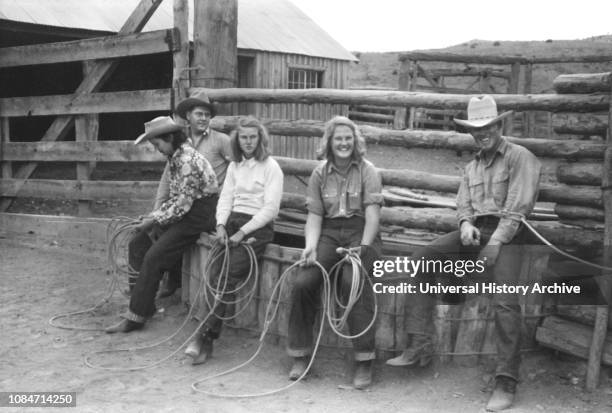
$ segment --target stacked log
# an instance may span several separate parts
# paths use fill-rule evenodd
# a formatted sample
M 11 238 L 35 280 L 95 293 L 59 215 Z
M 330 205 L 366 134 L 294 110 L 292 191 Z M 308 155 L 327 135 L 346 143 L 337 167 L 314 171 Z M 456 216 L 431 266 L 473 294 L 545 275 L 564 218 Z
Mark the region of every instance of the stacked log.
M 599 159 L 591 159 L 585 157 L 580 160 L 576 159 L 561 162 L 557 169 L 557 178 L 560 183 L 568 186 L 568 191 L 574 193 L 578 190 L 588 194 L 591 190 L 599 194 L 602 183 L 603 165 Z M 556 199 L 555 212 L 563 223 L 590 228 L 599 228 L 605 219 L 603 200 L 600 195 L 598 202 L 587 203 L 569 199 Z M 553 123 L 556 133 L 564 133 L 605 136 L 608 129 L 608 114 L 596 112 L 585 114 L 555 113 Z M 553 84 L 557 93 L 566 94 L 603 92 L 610 92 L 612 73 L 599 73 L 597 74 L 583 74 L 561 75 L 556 78 Z

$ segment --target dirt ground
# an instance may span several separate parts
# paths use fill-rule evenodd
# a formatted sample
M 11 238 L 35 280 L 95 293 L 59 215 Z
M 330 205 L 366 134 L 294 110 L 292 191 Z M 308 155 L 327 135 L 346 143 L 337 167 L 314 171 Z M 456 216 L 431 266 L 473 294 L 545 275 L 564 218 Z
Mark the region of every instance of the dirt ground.
M 153 319 L 144 330 L 127 335 L 107 335 L 100 331 L 70 331 L 49 326 L 48 319 L 55 314 L 87 308 L 103 298 L 108 281 L 104 251 L 73 249 L 67 240 L 38 239 L 0 234 L 1 302 L 0 391 L 76 391 L 77 407 L 65 410 L 84 412 L 145 412 L 149 411 L 178 412 L 382 412 L 475 412 L 482 411 L 489 391 L 490 366 L 462 367 L 451 364 L 420 369 L 390 368 L 381 360 L 376 362 L 374 384 L 367 392 L 344 388 L 350 381 L 350 369 L 342 352 L 325 347 L 316 359 L 313 376 L 284 392 L 270 397 L 242 399 L 225 399 L 193 392 L 191 383 L 208 375 L 228 369 L 249 358 L 257 347 L 257 338 L 247 332 L 227 329 L 215 347 L 214 357 L 207 365 L 192 367 L 181 351 L 162 364 L 151 369 L 127 372 L 93 369 L 84 365 L 84 357 L 92 352 L 151 343 L 170 336 L 186 317 L 187 309 L 175 297 L 158 303 L 165 311 Z M 515 412 L 609 412 L 612 408 L 612 381 L 607 370 L 603 370 L 601 384 L 595 393 L 587 393 L 582 389 L 585 363 L 544 350 L 525 355 Z M 279 388 L 288 384 L 286 377 L 290 361 L 281 345 L 267 344 L 262 353 L 252 364 L 238 372 L 203 384 L 206 390 L 236 394 L 253 393 Z M 190 322 L 180 334 L 168 342 L 147 351 L 93 355 L 91 361 L 110 367 L 132 367 L 163 358 L 183 343 L 196 325 Z M 62 321 L 73 325 L 99 327 L 113 323 L 127 303 L 117 292 L 109 303 L 95 313 Z

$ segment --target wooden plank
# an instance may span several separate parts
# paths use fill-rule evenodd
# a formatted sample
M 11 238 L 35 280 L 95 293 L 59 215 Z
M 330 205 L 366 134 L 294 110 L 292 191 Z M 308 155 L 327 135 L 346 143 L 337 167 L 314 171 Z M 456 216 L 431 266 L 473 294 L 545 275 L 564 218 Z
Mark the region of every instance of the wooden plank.
M 518 94 L 520 73 L 521 63 L 516 62 L 511 65 L 511 76 L 509 80 L 508 87 L 508 94 Z M 506 135 L 513 135 L 514 123 L 514 113 L 504 120 L 504 131 Z M 514 110 L 519 110 L 518 108 Z
M 171 89 L 154 89 L 152 90 L 126 91 L 82 94 L 78 95 L 54 95 L 8 98 L 0 99 L 0 112 L 1 116 L 19 117 L 28 116 L 59 115 L 67 115 L 103 113 L 140 112 L 170 110 Z
M 109 36 L 63 42 L 49 43 L 0 48 L 0 54 L 2 58 L 0 62 L 0 68 L 9 67 L 45 64 L 115 58 L 126 56 L 134 56 L 161 53 L 176 50 L 178 46 L 177 41 L 177 32 L 173 29 L 167 29 L 141 33 L 121 34 Z
M 98 115 L 82 115 L 75 118 L 76 141 L 97 141 L 98 137 L 98 127 L 99 129 Z M 90 177 L 95 167 L 95 162 L 79 162 L 76 166 L 76 176 L 77 180 L 89 180 Z M 78 206 L 78 216 L 91 216 L 91 206 L 89 201 L 83 200 L 85 201 L 80 200 Z
M 557 180 L 561 183 L 576 185 L 587 185 L 602 186 L 603 166 L 601 163 L 585 162 L 561 162 L 557 168 L 556 175 Z
M 533 112 L 523 112 L 523 137 L 534 136 L 535 118 Z M 524 79 L 523 94 L 532 94 L 532 88 L 533 65 L 530 63 L 525 66 Z
M 82 162 L 163 162 L 167 159 L 150 145 L 134 145 L 133 141 L 125 141 L 69 142 L 12 142 L 7 144 L 4 159 L 15 161 Z
M 463 306 L 461 314 L 461 318 L 466 319 L 461 321 L 458 329 L 454 352 L 459 354 L 452 357 L 460 365 L 467 366 L 471 366 L 476 364 L 478 360 L 478 354 L 481 350 L 483 346 L 486 331 L 487 323 L 486 319 L 489 311 L 489 305 L 490 299 L 485 296 L 476 296 L 467 300 Z
M 588 358 L 589 352 L 589 342 L 592 336 L 592 328 L 581 324 L 570 321 L 554 316 L 550 316 L 545 318 L 542 326 L 537 329 L 536 339 L 541 345 L 565 352 L 584 359 Z M 608 365 L 612 365 L 612 336 L 608 335 L 604 342 L 601 363 Z
M 0 184 L 0 192 L 7 196 L 14 197 L 26 197 L 83 200 L 108 199 L 139 200 L 150 200 L 154 195 L 158 185 L 158 181 L 79 181 L 75 180 L 11 179 L 1 179 Z
M 126 21 L 120 30 L 118 34 L 125 34 L 139 32 L 144 26 L 160 4 L 162 0 L 141 0 Z M 117 64 L 115 61 L 98 61 L 87 76 L 83 80 L 75 92 L 75 96 L 83 94 L 97 91 L 108 77 L 111 75 Z M 71 117 L 61 116 L 54 120 L 42 139 L 46 141 L 61 140 L 70 129 L 74 123 L 74 119 Z M 14 177 L 21 179 L 28 179 L 36 167 L 37 163 L 29 163 L 19 168 Z M 0 211 L 4 211 L 10 206 L 11 200 L 0 201 Z M 0 101 L 0 114 L 6 109 Z
M 608 128 L 608 114 L 578 114 L 558 113 L 553 115 L 552 116 L 552 126 L 554 131 L 559 134 L 594 135 L 605 136 Z

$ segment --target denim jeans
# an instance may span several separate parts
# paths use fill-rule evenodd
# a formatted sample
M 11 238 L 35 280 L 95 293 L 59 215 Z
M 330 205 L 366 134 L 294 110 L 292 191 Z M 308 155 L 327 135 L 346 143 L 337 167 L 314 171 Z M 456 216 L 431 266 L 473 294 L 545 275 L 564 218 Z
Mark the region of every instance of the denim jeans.
M 518 381 L 520 361 L 521 327 L 522 321 L 518 294 L 492 294 L 492 303 L 494 307 L 495 332 L 497 352 L 497 359 L 496 376 L 508 376 Z M 414 259 L 424 258 L 429 259 L 457 258 L 460 254 L 462 259 L 477 259 L 479 253 L 482 248 L 489 240 L 496 227 L 497 219 L 486 219 L 477 221 L 476 225 L 481 232 L 481 246 L 462 246 L 460 236 L 460 231 L 455 231 L 442 236 L 431 244 L 416 251 L 413 255 Z M 519 280 L 522 262 L 522 250 L 520 245 L 534 243 L 527 229 L 522 226 L 509 244 L 502 245 L 496 262 L 487 281 L 502 284 L 515 285 Z M 409 334 L 418 335 L 429 335 L 432 323 L 432 318 L 435 302 L 435 296 L 428 294 L 418 293 L 410 296 L 410 300 L 407 304 L 406 329 Z M 427 282 L 448 281 L 449 276 L 441 274 L 417 274 L 412 282 Z
M 230 247 L 228 278 L 226 286 L 227 290 L 234 290 L 238 284 L 245 279 L 250 268 L 250 261 L 249 256 L 245 248 L 241 245 L 234 247 Z M 227 304 L 220 302 L 216 306 L 214 313 L 210 315 L 200 330 L 202 334 L 206 333 L 210 338 L 217 339 L 221 334 L 223 322 L 222 317 L 225 317 Z M 266 245 L 273 240 L 274 235 L 273 224 L 269 224 L 245 236 L 245 241 L 251 238 L 255 239 L 250 245 L 253 249 L 258 260 L 259 260 L 265 251 Z M 239 231 L 242 226 L 250 220 L 252 216 L 244 213 L 232 212 L 229 217 L 226 226 L 226 230 L 228 238 Z M 212 285 L 217 285 L 223 260 L 222 256 L 213 263 L 210 269 L 209 282 Z M 201 300 L 202 304 L 196 315 L 196 319 L 203 320 L 210 310 L 205 304 L 205 300 Z M 208 295 L 208 302 L 212 304 L 215 298 L 207 288 L 205 293 Z M 232 296 L 226 293 L 221 299 L 226 302 Z
M 288 333 L 288 355 L 295 357 L 300 357 L 310 355 L 312 351 L 313 339 L 313 329 L 318 306 L 320 302 L 320 294 L 323 278 L 320 269 L 315 266 L 301 268 L 295 279 L 291 297 Z M 317 247 L 317 260 L 327 271 L 343 257 L 335 251 L 339 247 L 349 248 L 359 246 L 361 242 L 365 222 L 364 218 L 355 216 L 350 218 L 325 219 L 323 223 L 320 237 Z M 365 329 L 372 318 L 374 307 L 373 290 L 366 283 L 362 294 L 350 313 L 347 320 L 350 334 L 354 335 Z M 375 329 L 373 325 L 366 334 L 352 340 L 355 359 L 359 361 L 375 359 Z M 370 277 L 374 261 L 380 257 L 381 243 L 378 236 L 370 248 L 366 248 L 361 257 L 364 268 Z M 341 279 L 342 300 L 346 300 L 350 286 L 350 275 L 345 266 Z
M 129 242 L 129 263 L 139 274 L 132 289 L 129 310 L 124 317 L 137 322 L 143 322 L 149 317 L 155 314 L 155 297 L 164 272 L 176 270 L 176 266 L 186 249 L 196 242 L 202 232 L 208 232 L 215 229 L 215 215 L 218 196 L 215 195 L 195 200 L 189 212 L 178 222 L 171 224 L 167 228 L 156 241 L 152 241 L 146 232 L 140 232 Z

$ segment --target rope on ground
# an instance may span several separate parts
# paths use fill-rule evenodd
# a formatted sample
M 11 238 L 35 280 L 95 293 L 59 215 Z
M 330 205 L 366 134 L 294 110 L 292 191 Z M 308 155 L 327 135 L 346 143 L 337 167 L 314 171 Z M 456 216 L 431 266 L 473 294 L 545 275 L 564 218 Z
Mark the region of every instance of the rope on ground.
M 214 312 L 223 295 L 230 292 L 226 290 L 227 286 L 227 279 L 229 275 L 229 246 L 226 242 L 223 247 L 216 243 L 211 250 L 202 276 L 202 280 L 207 280 L 207 282 L 201 282 L 195 296 L 199 298 L 202 294 L 207 297 L 205 289 L 209 286 L 215 293 L 215 298 L 207 313 L 201 320 L 196 328 L 182 344 L 167 355 L 156 361 L 145 365 L 122 367 L 108 367 L 95 364 L 90 360 L 94 355 L 128 352 L 133 352 L 151 349 L 166 343 L 178 335 L 192 318 L 195 312 L 197 299 L 190 306 L 189 312 L 180 326 L 169 336 L 161 340 L 145 345 L 97 351 L 88 354 L 84 357 L 84 361 L 87 366 L 92 368 L 110 371 L 133 371 L 149 369 L 159 365 L 168 360 L 175 355 L 191 341 L 199 332 L 202 327 Z M 223 259 L 216 288 L 212 288 L 208 282 L 208 277 L 203 276 L 211 273 L 211 267 L 221 258 Z M 249 256 L 251 264 L 249 273 L 247 280 L 251 278 L 253 273 L 257 273 L 257 260 L 254 252 L 251 246 L 246 243 L 242 243 L 241 246 L 246 249 Z M 241 286 L 230 291 L 237 292 L 248 282 L 243 282 Z M 248 291 L 249 296 L 254 293 L 254 289 Z M 255 283 L 259 275 L 255 274 Z
M 134 228 L 140 221 L 127 217 L 117 217 L 112 219 L 107 228 L 106 238 L 107 242 L 107 258 L 110 269 L 111 278 L 103 298 L 98 303 L 91 307 L 81 310 L 54 315 L 47 322 L 52 326 L 61 329 L 83 331 L 104 331 L 104 329 L 99 327 L 88 327 L 63 324 L 59 323 L 58 320 L 77 315 L 91 313 L 110 301 L 114 293 L 118 288 L 124 296 L 128 295 L 124 292 L 128 290 L 120 287 L 124 283 L 128 284 L 136 277 L 137 273 L 130 266 L 128 262 L 121 259 L 121 251 L 127 250 L 127 246 L 134 235 Z

